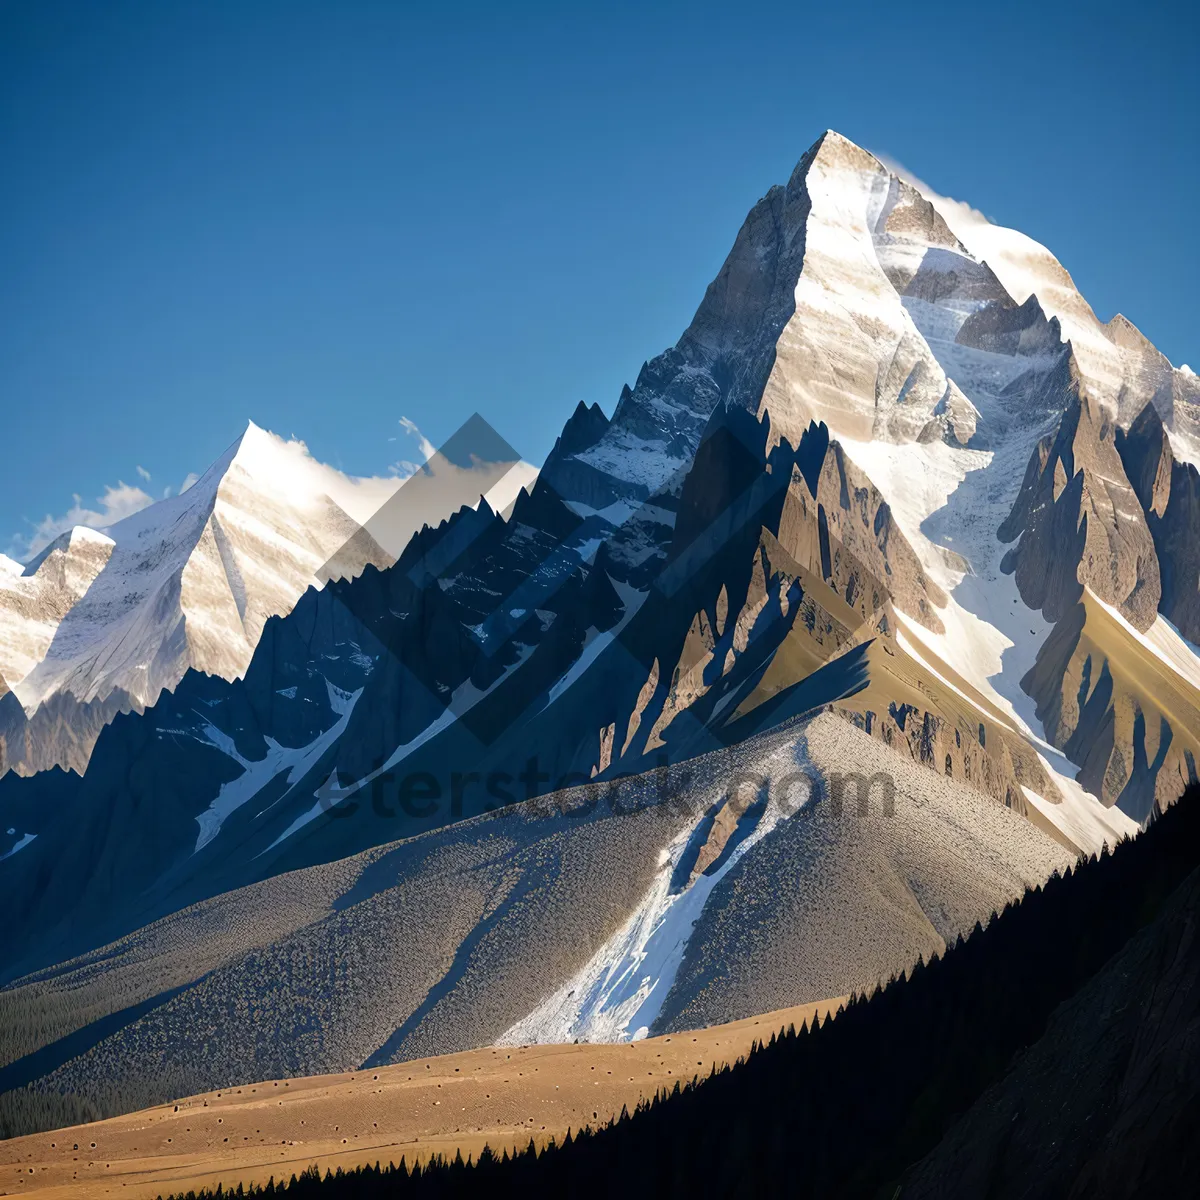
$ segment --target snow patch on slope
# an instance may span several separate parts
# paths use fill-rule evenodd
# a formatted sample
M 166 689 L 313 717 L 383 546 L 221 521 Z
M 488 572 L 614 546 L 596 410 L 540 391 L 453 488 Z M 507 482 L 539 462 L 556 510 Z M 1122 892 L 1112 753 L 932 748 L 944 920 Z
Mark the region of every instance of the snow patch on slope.
M 578 460 L 617 480 L 644 490 L 647 495 L 657 492 L 683 464 L 683 458 L 673 451 L 665 439 L 646 439 L 630 432 L 614 429 L 592 447 L 576 455 Z
M 24 833 L 8 851 L 0 855 L 0 862 L 12 857 L 25 848 L 36 839 L 37 834 L 31 833 Z
M 1077 781 L 1055 770 L 1043 757 L 1042 762 L 1057 784 L 1062 797 L 1061 803 L 1049 802 L 1029 788 L 1021 786 L 1026 799 L 1080 850 L 1089 855 L 1099 854 L 1106 844 L 1111 851 L 1124 837 L 1134 837 L 1140 830 L 1140 826 L 1117 807 L 1107 808 L 1090 793 L 1086 792 Z
M 939 611 L 946 632 L 936 635 L 897 609 L 897 616 L 911 642 L 926 646 L 952 666 L 1025 731 L 1040 736 L 1041 724 L 1036 718 L 1034 701 L 1018 685 L 1053 626 L 1021 601 L 1013 577 L 999 571 L 1003 548 L 994 533 L 1012 505 L 1008 490 L 989 496 L 987 487 L 962 486 L 976 471 L 991 474 L 996 452 L 968 450 L 940 443 L 894 445 L 883 442 L 863 443 L 842 439 L 847 453 L 889 500 L 894 517 L 930 575 L 950 596 L 950 603 Z M 927 533 L 929 518 L 943 512 L 946 531 L 936 542 Z
M 521 646 L 518 658 L 484 691 L 469 682 L 462 684 L 452 695 L 449 702 L 439 715 L 410 740 L 398 746 L 380 767 L 347 786 L 340 783 L 336 769 L 314 793 L 317 801 L 294 820 L 262 853 L 269 851 L 328 810 L 392 770 L 418 749 L 449 728 L 523 664 L 533 652 L 533 647 Z
M 355 794 L 378 777 L 389 771 L 424 744 L 455 723 L 460 715 L 453 700 L 444 711 L 415 737 L 397 748 L 383 766 L 347 787 L 340 785 L 336 768 L 314 794 L 317 798 L 313 805 L 294 819 L 289 825 L 266 849 L 272 849 L 340 802 Z M 462 711 L 463 713 L 482 697 L 481 692 L 471 698 Z M 472 685 L 463 685 L 455 694 L 455 698 L 470 689 Z
M 1104 601 L 1089 589 L 1085 589 L 1088 597 L 1100 606 L 1116 622 L 1129 637 L 1135 640 L 1155 658 L 1166 666 L 1194 689 L 1200 689 L 1200 662 L 1195 647 L 1180 636 L 1174 626 L 1159 613 L 1154 623 L 1145 633 L 1139 631 L 1115 608 Z
M 648 594 L 610 576 L 609 581 L 617 592 L 624 606 L 624 613 L 618 622 L 609 630 L 601 633 L 593 629 L 589 630 L 582 651 L 573 664 L 551 688 L 544 707 L 551 705 L 576 682 L 607 647 L 613 643 L 636 613 Z
M 573 977 L 499 1038 L 496 1045 L 546 1044 L 578 1041 L 607 1043 L 633 1041 L 646 1037 L 671 989 L 693 931 L 712 892 L 737 862 L 798 807 L 792 800 L 785 813 L 773 795 L 753 832 L 743 839 L 715 871 L 692 878 L 680 891 L 671 891 L 671 881 L 696 827 L 684 830 L 662 851 L 658 873 L 651 887 L 628 920 Z
M 199 832 L 193 853 L 197 853 L 216 838 L 227 818 L 250 800 L 283 771 L 288 770 L 288 788 L 295 786 L 345 730 L 351 713 L 363 689 L 350 694 L 327 682 L 329 701 L 339 720 L 307 745 L 297 748 L 283 747 L 270 737 L 266 737 L 267 753 L 261 760 L 247 760 L 237 750 L 233 739 L 210 724 L 205 725 L 204 733 L 209 743 L 243 767 L 243 774 L 223 785 L 208 809 L 196 816 Z

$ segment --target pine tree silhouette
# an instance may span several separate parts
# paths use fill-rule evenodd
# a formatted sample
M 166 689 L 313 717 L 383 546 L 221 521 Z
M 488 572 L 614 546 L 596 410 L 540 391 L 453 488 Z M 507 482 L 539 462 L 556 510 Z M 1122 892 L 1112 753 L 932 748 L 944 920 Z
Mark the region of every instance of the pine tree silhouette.
M 321 1177 L 314 1167 L 275 1192 L 291 1200 L 390 1197 L 432 1198 L 561 1195 L 574 1197 L 652 1195 L 658 1200 L 704 1196 L 894 1197 L 908 1167 L 933 1149 L 948 1127 L 1044 1032 L 1051 1014 L 1160 912 L 1173 891 L 1200 866 L 1200 789 L 1194 787 L 1141 835 L 1036 886 L 944 953 L 849 1001 L 837 1016 L 782 1030 L 755 1044 L 744 1060 L 638 1103 L 632 1115 L 626 1107 L 600 1129 L 583 1128 L 539 1152 L 532 1137 L 525 1150 L 498 1158 L 487 1148 L 473 1165 L 434 1157 L 422 1168 L 363 1168 Z M 272 1193 L 251 1187 L 250 1197 Z

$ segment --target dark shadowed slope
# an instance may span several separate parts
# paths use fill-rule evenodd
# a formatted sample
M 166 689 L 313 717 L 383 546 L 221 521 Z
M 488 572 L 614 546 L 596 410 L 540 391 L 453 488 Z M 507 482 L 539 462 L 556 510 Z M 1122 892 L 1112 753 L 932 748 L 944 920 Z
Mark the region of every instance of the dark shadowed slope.
M 800 714 L 831 681 L 846 684 L 831 701 L 850 722 L 933 772 L 991 794 L 1072 848 L 1097 850 L 1115 816 L 1128 830 L 1195 776 L 1199 660 L 1167 622 L 1192 637 L 1198 565 L 1188 538 L 1197 476 L 1186 464 L 1200 389 L 1120 320 L 1102 328 L 1050 253 L 1011 232 L 1035 276 L 1031 289 L 970 250 L 971 234 L 867 152 L 830 131 L 750 211 L 721 270 L 677 345 L 648 362 L 607 419 L 596 407 L 575 409 L 535 483 L 511 505 L 465 507 L 360 573 L 288 604 L 257 611 L 232 684 L 195 670 L 148 712 L 117 717 L 101 734 L 85 776 L 0 777 L 0 982 L 48 967 L 220 893 L 421 833 L 527 796 L 693 757 Z M 1084 585 L 1127 621 L 1116 646 L 1092 645 L 1105 630 L 1078 628 Z M 1137 685 L 1161 650 L 1172 675 L 1166 712 Z M 22 707 L 13 692 L 0 697 L 0 737 L 11 760 Z M 65 629 L 100 611 L 94 585 L 66 616 Z M 71 714 L 43 706 L 39 713 L 68 739 Z M 27 585 L 0 584 L 12 614 Z M 77 735 L 111 719 L 105 699 Z M 1159 414 L 1116 436 L 1147 405 Z M 1099 804 L 1073 786 L 1080 767 Z
M 1006 806 L 908 761 L 829 712 L 661 772 L 639 775 L 617 790 L 579 788 L 321 866 L 284 874 L 190 907 L 99 950 L 0 990 L 8 1014 L 0 1043 L 0 1089 L 32 1084 L 50 1119 L 64 1093 L 109 1115 L 209 1089 L 411 1059 L 494 1044 L 629 1040 L 642 1027 L 665 1033 L 866 989 L 936 952 L 1074 858 L 1067 850 Z M 847 760 L 893 781 L 889 799 L 876 787 L 868 807 L 825 791 L 820 781 Z
M 1186 1134 L 1196 1108 L 1194 1060 L 1198 997 L 1195 988 L 1171 995 L 1174 984 L 1186 989 L 1196 970 L 1193 944 L 1200 900 L 1200 797 L 1194 789 L 1139 838 L 1050 881 L 944 956 L 865 1000 L 853 1001 L 833 1022 L 775 1039 L 741 1065 L 671 1095 L 600 1131 L 575 1137 L 566 1145 L 501 1164 L 488 1157 L 475 1166 L 445 1165 L 419 1173 L 361 1171 L 339 1179 L 304 1179 L 290 1196 L 476 1196 L 487 1194 L 730 1196 L 1065 1195 L 1183 1195 L 1197 1155 Z M 1050 1065 L 1080 1073 L 1055 1081 L 1036 1107 L 1020 1108 L 1020 1099 Z M 1101 1126 L 1061 1152 L 1089 1116 Z M 1127 978 L 1137 966 L 1152 973 L 1150 980 Z

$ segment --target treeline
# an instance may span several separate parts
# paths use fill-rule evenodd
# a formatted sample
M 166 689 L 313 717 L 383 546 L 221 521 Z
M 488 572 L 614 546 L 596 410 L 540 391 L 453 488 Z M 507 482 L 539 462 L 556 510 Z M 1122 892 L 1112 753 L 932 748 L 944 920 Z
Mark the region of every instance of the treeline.
M 40 980 L 27 984 L 20 983 L 0 991 L 0 1010 L 4 1013 L 0 1026 L 0 1068 L 37 1051 L 112 1013 L 128 1006 L 143 998 L 136 993 L 128 993 L 125 978 L 113 979 L 111 986 L 89 980 L 87 985 L 78 989 L 57 988 L 51 983 Z
M 933 1149 L 951 1123 L 1043 1033 L 1052 1011 L 1086 982 L 1139 930 L 1159 914 L 1169 896 L 1200 863 L 1200 788 L 1193 787 L 1141 836 L 1048 881 L 930 964 L 920 964 L 868 998 L 857 997 L 835 1019 L 783 1032 L 735 1066 L 656 1098 L 597 1131 L 586 1130 L 540 1151 L 532 1144 L 514 1157 L 486 1152 L 474 1163 L 435 1161 L 423 1167 L 366 1167 L 323 1177 L 314 1169 L 291 1181 L 222 1195 L 340 1198 L 489 1196 L 495 1193 L 594 1196 L 635 1193 L 694 1200 L 695 1195 L 819 1197 L 894 1197 L 906 1169 Z M 212 1200 L 207 1191 L 187 1200 Z
M 173 1078 L 158 1071 L 154 1079 L 89 1078 L 84 1091 L 60 1079 L 50 1083 L 44 1078 L 91 1049 L 172 993 L 160 993 L 147 998 L 133 989 L 128 972 L 117 976 L 107 994 L 96 978 L 85 983 L 78 1017 L 72 1020 L 69 1007 L 72 992 L 40 982 L 11 991 L 0 991 L 0 1024 L 12 1021 L 0 1043 L 13 1057 L 0 1057 L 0 1140 L 116 1116 L 198 1090 L 184 1071 L 176 1071 Z
M 0 1141 L 33 1132 L 87 1123 L 104 1118 L 106 1113 L 93 1099 L 52 1091 L 38 1091 L 32 1085 L 0 1093 Z

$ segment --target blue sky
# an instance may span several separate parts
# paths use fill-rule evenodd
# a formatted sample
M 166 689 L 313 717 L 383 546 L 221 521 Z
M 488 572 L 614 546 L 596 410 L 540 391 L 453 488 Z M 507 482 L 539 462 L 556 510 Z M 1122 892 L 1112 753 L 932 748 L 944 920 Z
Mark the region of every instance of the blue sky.
M 246 2 L 190 4 L 10 0 L 0 8 L 0 143 L 7 184 L 0 193 L 0 551 L 75 503 L 89 509 L 118 481 L 157 495 L 210 463 L 252 420 L 306 440 L 315 455 L 355 473 L 380 474 L 415 448 L 397 422 L 407 416 L 436 444 L 478 409 L 530 460 L 540 461 L 578 399 L 612 408 L 623 383 L 681 333 L 751 206 L 828 126 L 901 163 L 937 189 L 1037 238 L 1059 255 L 1103 320 L 1122 310 L 1175 362 L 1199 366 L 1200 73 L 1195 70 L 1196 18 L 1181 4 L 806 5 L 802 3 L 601 5 Z

